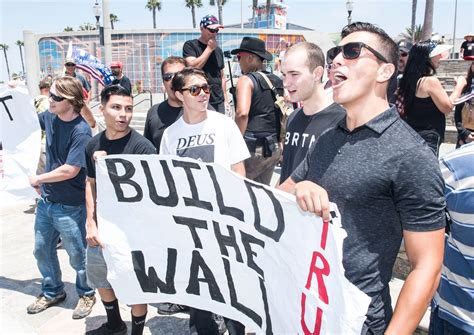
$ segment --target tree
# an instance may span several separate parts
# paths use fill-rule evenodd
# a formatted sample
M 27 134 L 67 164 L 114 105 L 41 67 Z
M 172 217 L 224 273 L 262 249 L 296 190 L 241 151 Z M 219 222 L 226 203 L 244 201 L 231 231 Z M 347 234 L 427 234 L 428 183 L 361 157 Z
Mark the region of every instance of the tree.
M 98 29 L 96 27 L 96 26 L 88 22 L 84 23 L 83 25 L 79 26 L 78 30 L 81 31 L 90 31 Z
M 222 6 L 226 4 L 226 0 L 210 0 L 209 4 L 212 6 L 213 6 L 217 5 L 218 9 L 218 16 L 219 22 L 222 26 L 224 24 L 223 21 L 223 13 Z
M 24 46 L 24 42 L 20 40 L 18 40 L 17 39 L 16 44 L 19 48 L 21 60 L 22 70 L 23 75 L 25 74 L 24 61 L 23 59 L 22 48 Z
M 68 26 L 66 27 L 65 27 L 63 31 L 66 32 L 70 32 L 75 30 L 71 27 L 69 26 Z
M 118 16 L 112 13 L 110 13 L 109 17 L 110 16 L 111 28 L 113 31 L 114 27 L 114 23 L 119 21 Z
M 416 14 L 417 4 L 417 0 L 412 0 L 412 8 L 411 25 L 411 30 L 412 32 L 416 31 Z M 413 35 L 411 39 L 412 42 L 415 42 L 415 36 Z
M 410 40 L 414 42 L 418 42 L 422 40 L 422 27 L 421 25 L 417 25 L 416 24 L 414 34 L 411 28 L 409 27 L 406 28 L 406 32 L 402 34 L 403 38 L 406 40 Z
M 270 14 L 271 4 L 272 0 L 266 0 L 266 7 L 267 23 L 267 28 L 270 28 Z
M 425 7 L 424 21 L 423 24 L 421 40 L 427 40 L 431 38 L 433 27 L 433 20 L 434 4 L 434 0 L 426 0 Z
M 6 51 L 8 50 L 9 46 L 6 44 L 0 44 L 0 48 L 3 49 L 4 54 L 6 63 L 8 78 L 9 80 L 10 78 L 10 71 L 7 55 Z
M 156 13 L 157 9 L 159 12 L 161 9 L 161 0 L 148 0 L 146 6 L 146 8 L 152 11 L 153 17 L 153 28 L 156 29 Z
M 185 0 L 185 6 L 191 9 L 192 17 L 193 28 L 196 28 L 196 15 L 195 10 L 196 6 L 198 8 L 203 6 L 202 1 L 203 0 Z

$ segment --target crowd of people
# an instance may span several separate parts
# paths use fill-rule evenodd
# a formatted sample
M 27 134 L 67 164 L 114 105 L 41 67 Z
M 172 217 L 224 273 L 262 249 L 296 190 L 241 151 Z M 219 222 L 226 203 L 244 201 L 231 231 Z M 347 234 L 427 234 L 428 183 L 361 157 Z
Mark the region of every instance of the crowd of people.
M 330 220 L 329 201 L 338 205 L 347 235 L 343 249 L 343 264 L 347 278 L 371 298 L 362 334 L 406 334 L 414 332 L 431 301 L 430 334 L 474 334 L 473 272 L 474 268 L 474 143 L 474 117 L 471 99 L 457 106 L 455 114 L 459 149 L 442 160 L 440 169 L 437 155 L 445 132 L 445 115 L 453 111 L 456 99 L 471 91 L 474 63 L 470 64 L 467 77 L 459 77 L 449 97 L 434 74 L 446 46 L 429 41 L 414 44 L 404 41 L 397 44 L 380 28 L 369 23 L 355 22 L 341 31 L 341 42 L 325 54 L 317 44 L 304 42 L 289 46 L 281 60 L 281 78 L 265 71 L 265 61 L 273 59 L 262 40 L 255 37 L 244 37 L 239 48 L 231 51 L 237 57 L 243 75 L 236 85 L 235 120 L 225 115 L 230 106 L 225 84 L 223 54 L 215 39 L 222 26 L 214 16 L 208 15 L 200 21 L 200 38 L 184 43 L 183 57 L 169 57 L 162 62 L 161 71 L 167 99 L 148 111 L 143 136 L 130 127 L 133 110 L 130 82 L 122 73 L 122 63 L 114 62 L 112 69 L 117 79 L 100 93 L 100 110 L 105 120 L 105 130 L 92 137 L 91 128 L 96 123 L 87 105 L 88 86 L 74 70 L 74 60 L 66 60 L 67 77 L 40 82 L 41 96 L 34 103 L 38 106 L 40 124 L 45 133 L 45 164 L 29 182 L 40 194 L 36 212 L 34 253 L 42 279 L 41 295 L 26 309 L 32 315 L 66 299 L 56 247 L 60 237 L 76 275 L 76 291 L 80 299 L 71 317 L 78 319 L 90 315 L 98 290 L 108 321 L 89 334 L 126 334 L 127 328 L 121 317 L 117 297 L 108 279 L 96 214 L 95 160 L 100 156 L 114 154 L 169 154 L 221 165 L 244 177 L 294 194 L 301 209 Z M 190 328 L 199 334 L 245 334 L 245 325 L 207 311 L 190 308 Z M 393 311 L 391 305 L 389 283 L 402 238 L 411 268 Z M 148 310 L 146 304 L 131 305 L 132 334 L 142 334 Z M 289 103 L 301 104 L 283 123 L 283 106 L 275 103 L 283 95 Z M 185 305 L 164 304 L 158 312 L 168 314 L 189 310 Z M 270 185 L 275 166 L 281 161 L 281 174 L 277 185 Z M 450 231 L 445 239 L 447 219 L 446 208 L 450 214 Z M 389 86 L 395 82 L 394 97 L 388 96 Z M 323 81 L 327 69 L 330 81 Z

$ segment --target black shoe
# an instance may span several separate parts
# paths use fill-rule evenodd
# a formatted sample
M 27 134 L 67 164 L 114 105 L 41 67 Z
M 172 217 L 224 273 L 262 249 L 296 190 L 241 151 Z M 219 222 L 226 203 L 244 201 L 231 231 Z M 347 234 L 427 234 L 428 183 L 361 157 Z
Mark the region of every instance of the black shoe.
M 157 309 L 158 314 L 165 315 L 170 315 L 178 313 L 187 312 L 189 311 L 189 307 L 181 305 L 169 303 L 163 303 L 158 306 Z
M 99 328 L 89 331 L 86 332 L 86 335 L 126 335 L 127 333 L 127 328 L 126 323 L 122 322 L 121 326 L 115 329 L 111 329 L 107 327 L 107 323 L 102 324 Z

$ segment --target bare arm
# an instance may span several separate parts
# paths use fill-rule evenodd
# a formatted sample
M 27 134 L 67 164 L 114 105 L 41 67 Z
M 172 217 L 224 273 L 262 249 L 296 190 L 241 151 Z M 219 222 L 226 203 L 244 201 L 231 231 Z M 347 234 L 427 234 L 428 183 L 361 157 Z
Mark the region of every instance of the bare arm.
M 202 69 L 207 62 L 210 56 L 217 46 L 217 43 L 215 39 L 210 39 L 207 44 L 207 47 L 199 57 L 195 57 L 189 56 L 185 58 L 187 66 Z
M 224 98 L 225 105 L 229 103 L 228 98 L 226 86 L 226 82 L 225 71 L 223 70 L 221 70 L 221 75 L 222 87 Z
M 29 177 L 31 187 L 37 187 L 45 183 L 53 183 L 71 179 L 77 176 L 80 171 L 81 167 L 65 164 L 49 172 L 38 175 L 32 176 Z
M 243 177 L 247 176 L 246 175 L 246 172 L 244 163 L 242 160 L 241 162 L 231 165 L 231 170 L 240 175 Z
M 96 124 L 96 121 L 90 109 L 87 105 L 83 105 L 85 106 L 81 109 L 81 114 L 83 117 L 87 122 L 91 128 L 94 128 Z
M 412 269 L 409 274 L 403 286 L 396 305 L 393 316 L 387 329 L 385 334 L 413 334 L 420 321 L 425 313 L 434 293 L 438 286 L 441 272 L 444 249 L 444 228 L 439 230 L 427 232 L 417 232 L 403 231 L 407 255 Z
M 246 76 L 242 76 L 237 83 L 236 89 L 237 105 L 236 112 L 235 121 L 241 133 L 244 134 L 247 127 L 248 121 L 248 117 L 250 110 L 251 103 L 252 93 L 254 87 L 251 79 Z
M 86 184 L 85 194 L 86 200 L 86 238 L 88 245 L 93 247 L 98 245 L 102 246 L 99 236 L 97 227 L 96 206 L 96 183 L 94 178 L 87 177 Z
M 454 107 L 454 102 L 461 94 L 462 90 L 466 84 L 466 81 L 464 77 L 458 77 L 456 81 L 456 85 L 453 90 L 453 91 L 449 97 L 440 82 L 436 77 L 429 77 L 422 81 L 421 85 L 425 86 L 424 88 L 432 99 L 438 109 L 445 114 L 450 113 Z

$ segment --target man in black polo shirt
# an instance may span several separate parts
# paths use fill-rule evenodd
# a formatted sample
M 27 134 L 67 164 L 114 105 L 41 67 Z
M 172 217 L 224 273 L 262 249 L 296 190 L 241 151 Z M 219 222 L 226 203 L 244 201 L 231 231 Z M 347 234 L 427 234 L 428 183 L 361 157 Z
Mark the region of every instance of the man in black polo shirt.
M 444 212 L 443 181 L 435 158 L 419 136 L 399 118 L 395 108 L 388 105 L 386 93 L 387 83 L 395 71 L 398 59 L 397 46 L 383 30 L 370 24 L 357 22 L 343 28 L 341 45 L 328 52 L 333 61 L 332 79 L 334 101 L 345 107 L 347 115 L 337 126 L 321 135 L 301 165 L 281 186 L 283 190 L 294 193 L 301 210 L 312 212 L 329 221 L 329 200 L 337 204 L 341 214 L 342 226 L 348 232 L 343 247 L 343 264 L 346 277 L 372 299 L 367 312 L 362 334 L 412 334 L 417 327 L 438 285 L 442 263 L 445 219 Z M 403 236 L 407 254 L 412 269 L 403 286 L 394 311 L 391 306 L 389 287 L 393 267 Z

